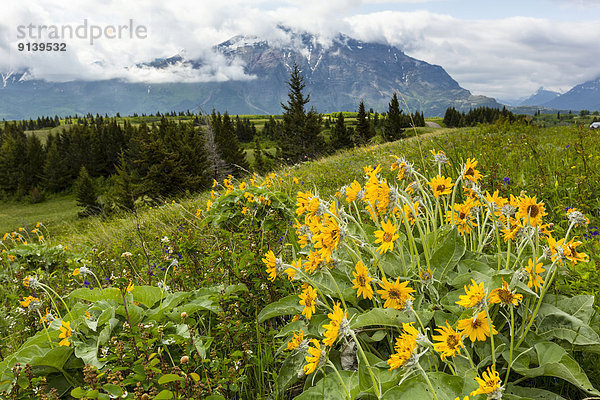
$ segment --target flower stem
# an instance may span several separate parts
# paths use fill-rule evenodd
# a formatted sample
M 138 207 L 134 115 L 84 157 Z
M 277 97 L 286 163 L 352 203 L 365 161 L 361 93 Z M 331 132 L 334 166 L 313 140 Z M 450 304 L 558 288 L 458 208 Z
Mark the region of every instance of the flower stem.
M 417 365 L 419 369 L 423 375 L 432 393 L 434 400 L 438 400 L 435 390 L 429 378 L 426 373 L 423 369 L 419 362 Z
M 359 351 L 361 355 L 364 360 L 370 375 L 377 398 L 381 398 L 381 395 L 379 386 L 377 380 L 372 372 L 370 364 L 354 332 L 350 328 L 350 334 L 357 345 Z
M 514 311 L 513 306 L 510 306 L 510 314 L 511 318 L 510 327 L 510 343 L 509 358 L 506 375 L 504 381 L 504 382 L 508 382 L 511 367 L 513 354 L 514 344 Z

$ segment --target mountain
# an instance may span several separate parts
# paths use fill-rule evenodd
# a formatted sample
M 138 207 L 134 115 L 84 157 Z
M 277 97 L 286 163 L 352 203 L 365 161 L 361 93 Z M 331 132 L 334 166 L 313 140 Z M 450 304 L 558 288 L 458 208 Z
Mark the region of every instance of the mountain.
M 525 99 L 520 101 L 518 105 L 523 106 L 539 106 L 549 102 L 562 95 L 558 92 L 547 90 L 540 86 L 536 93 Z
M 216 46 L 214 50 L 228 65 L 243 64 L 245 79 L 218 82 L 134 83 L 118 80 L 54 82 L 32 79 L 28 73 L 9 74 L 0 90 L 0 117 L 8 119 L 30 118 L 40 115 L 68 115 L 92 113 L 128 114 L 202 109 L 209 112 L 212 108 L 237 114 L 281 114 L 281 103 L 287 100 L 287 82 L 293 62 L 298 64 L 305 78 L 306 91 L 312 97 L 309 105 L 324 113 L 345 110 L 356 110 L 362 98 L 367 108 L 385 112 L 392 95 L 396 90 L 404 98 L 411 111 L 422 111 L 428 116 L 442 116 L 448 106 L 463 110 L 480 106 L 502 107 L 494 99 L 482 96 L 476 96 L 460 86 L 443 68 L 408 56 L 396 47 L 384 44 L 359 41 L 340 34 L 324 46 L 317 36 L 280 27 L 283 39 L 273 41 L 251 36 L 237 36 Z M 193 70 L 211 68 L 206 59 L 187 60 L 181 55 L 136 65 L 159 69 L 184 66 Z
M 543 104 L 546 107 L 564 110 L 580 110 L 584 109 L 591 110 L 600 110 L 600 77 L 575 86 L 567 92 Z

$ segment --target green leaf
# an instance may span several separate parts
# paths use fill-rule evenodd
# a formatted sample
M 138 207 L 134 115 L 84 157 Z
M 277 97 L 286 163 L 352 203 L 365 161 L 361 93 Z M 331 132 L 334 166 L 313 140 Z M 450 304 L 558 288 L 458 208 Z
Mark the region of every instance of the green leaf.
M 337 375 L 332 371 L 328 371 L 325 377 L 319 381 L 313 386 L 304 391 L 301 395 L 297 396 L 294 400 L 335 400 L 346 399 L 348 398 L 344 389 Z M 339 371 L 340 376 L 343 381 L 345 386 L 349 392 L 351 398 L 355 398 L 359 391 L 358 388 L 358 373 L 351 371 L 345 371 Z
M 258 316 L 258 322 L 261 323 L 271 318 L 278 316 L 299 314 L 303 310 L 303 306 L 299 304 L 300 298 L 296 295 L 290 295 L 274 303 L 268 305 L 262 309 Z
M 384 326 L 401 327 L 403 323 L 413 322 L 416 320 L 412 317 L 409 317 L 407 313 L 401 312 L 395 309 L 389 308 L 375 308 L 354 318 L 350 323 L 350 328 L 355 329 L 367 326 L 379 325 Z
M 161 385 L 171 382 L 177 381 L 181 381 L 183 378 L 180 376 L 176 374 L 164 374 L 166 375 L 162 375 L 158 380 L 158 383 Z
M 83 360 L 84 364 L 89 364 L 99 369 L 103 367 L 105 363 L 99 361 L 97 356 L 98 352 L 98 344 L 96 340 L 87 338 L 85 342 L 81 342 L 76 344 L 74 351 L 76 356 Z
M 560 345 L 550 342 L 538 342 L 534 347 L 537 353 L 539 367 L 531 367 L 529 364 L 529 357 L 521 357 L 513 365 L 514 371 L 526 377 L 550 376 L 560 378 L 565 380 L 585 391 L 594 395 L 600 395 L 600 394 L 591 384 L 588 378 L 583 370 L 575 360 L 568 355 L 566 351 Z
M 159 322 L 163 321 L 164 314 L 172 311 L 176 307 L 183 302 L 186 298 L 190 296 L 190 292 L 178 292 L 174 293 L 164 293 L 163 303 L 147 311 L 147 318 Z
M 165 400 L 172 399 L 173 397 L 173 393 L 169 390 L 162 390 L 155 398 L 154 396 L 154 400 Z
M 517 386 L 509 382 L 506 386 L 505 394 L 514 394 L 523 397 L 539 400 L 565 400 L 564 398 L 555 393 L 545 390 L 537 388 L 523 387 Z
M 463 377 L 449 375 L 441 372 L 427 372 L 428 376 L 435 391 L 438 400 L 453 400 L 457 397 L 462 398 L 465 394 L 469 393 L 469 385 L 465 386 L 465 381 Z M 422 400 L 435 399 L 427 383 L 421 375 L 417 375 L 404 381 L 401 385 L 395 387 L 385 392 L 382 398 L 388 400 L 406 400 L 417 399 Z
M 55 369 L 61 372 L 64 365 L 73 352 L 73 349 L 69 346 L 60 346 L 49 350 L 43 355 L 33 357 L 29 363 L 35 367 L 50 367 Z
M 292 321 L 285 325 L 275 336 L 276 337 L 284 337 L 289 335 L 289 334 L 298 332 L 302 329 L 305 333 L 307 331 L 307 327 L 305 322 L 301 320 L 295 320 L 297 321 Z
M 81 387 L 77 387 L 73 389 L 72 388 L 70 395 L 75 398 L 82 398 L 87 395 L 86 394 L 87 392 L 83 389 Z
M 600 338 L 596 332 L 588 325 L 576 316 L 566 312 L 550 304 L 543 302 L 538 313 L 538 320 L 537 324 L 538 328 L 537 333 L 548 339 L 555 338 L 566 340 L 573 344 L 580 345 L 592 345 L 600 343 Z M 574 308 L 579 306 L 583 307 L 584 303 L 578 301 Z M 586 316 L 582 310 L 579 315 Z
M 90 289 L 83 288 L 79 288 L 71 292 L 68 297 L 71 298 L 80 299 L 92 302 L 103 300 L 113 300 L 118 302 L 122 302 L 122 296 L 120 290 L 116 288 L 108 288 L 102 289 L 98 288 Z
M 179 321 L 181 320 L 181 313 L 186 312 L 190 316 L 197 312 L 202 311 L 210 311 L 214 313 L 217 313 L 221 311 L 221 307 L 213 300 L 207 297 L 201 297 L 174 309 L 173 312 L 169 313 L 169 317 L 174 320 Z
M 112 396 L 119 397 L 123 395 L 123 390 L 120 386 L 112 384 L 107 383 L 102 386 L 102 387 L 106 392 Z
M 439 273 L 440 275 L 436 278 L 443 282 L 448 271 L 455 267 L 463 256 L 466 248 L 463 240 L 456 229 L 453 229 L 446 237 L 440 248 L 437 249 L 431 257 L 430 262 L 432 268 L 435 268 L 435 274 Z
M 161 295 L 162 292 L 160 288 L 153 286 L 135 286 L 132 292 L 133 298 L 134 300 L 148 308 L 153 307 L 156 302 L 160 301 Z
M 276 389 L 277 393 L 285 393 L 287 389 L 299 379 L 299 372 L 302 371 L 305 359 L 305 352 L 295 351 L 285 359 L 280 370 L 276 380 Z

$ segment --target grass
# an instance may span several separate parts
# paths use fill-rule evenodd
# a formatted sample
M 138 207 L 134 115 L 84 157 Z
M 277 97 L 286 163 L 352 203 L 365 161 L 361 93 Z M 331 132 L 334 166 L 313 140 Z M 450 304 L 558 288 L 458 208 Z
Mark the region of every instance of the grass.
M 77 208 L 74 196 L 70 195 L 62 195 L 49 198 L 43 202 L 34 204 L 19 202 L 0 202 L 0 232 L 5 232 L 14 230 L 19 227 L 32 226 L 41 221 L 46 226 L 52 227 L 54 231 L 58 230 L 58 226 L 65 226 L 77 221 Z
M 241 362 L 248 394 L 229 398 L 266 398 L 273 388 L 272 377 L 279 371 L 281 353 L 273 354 L 282 341 L 272 336 L 282 321 L 256 324 L 256 314 L 268 303 L 288 294 L 287 282 L 267 283 L 260 259 L 266 251 L 282 249 L 278 241 L 287 233 L 286 229 L 256 234 L 246 226 L 240 226 L 224 232 L 211 226 L 199 225 L 195 215 L 197 209 L 205 209 L 209 194 L 205 192 L 140 210 L 136 214 L 124 213 L 107 220 L 98 217 L 81 220 L 76 218 L 77 208 L 72 196 L 51 198 L 40 204 L 0 203 L 0 233 L 42 221 L 49 231 L 48 244 L 65 244 L 101 276 L 126 274 L 121 278 L 126 283 L 133 279 L 136 285 L 149 284 L 145 272 L 152 262 L 166 267 L 172 255 L 183 254 L 181 264 L 167 282 L 175 291 L 187 287 L 208 287 L 224 283 L 243 282 L 255 296 L 223 301 L 221 305 L 227 312 L 206 318 L 204 334 L 216 338 L 207 367 L 215 385 L 223 379 L 225 390 L 232 390 L 227 364 Z M 444 150 L 451 160 L 444 174 L 456 176 L 456 169 L 469 157 L 475 157 L 484 176 L 483 188 L 497 188 L 504 194 L 525 190 L 547 204 L 548 221 L 564 221 L 564 207 L 568 205 L 581 207 L 596 225 L 600 216 L 599 190 L 600 146 L 587 131 L 575 131 L 570 127 L 546 129 L 502 125 L 496 126 L 462 129 L 443 129 L 421 128 L 418 136 L 401 141 L 343 151 L 329 157 L 284 168 L 276 172 L 273 189 L 295 198 L 298 191 L 317 191 L 321 198 L 328 199 L 342 186 L 362 177 L 364 166 L 382 164 L 382 175 L 391 181 L 393 175 L 389 170 L 395 155 L 403 156 L 422 172 L 432 169 L 430 149 Z M 582 245 L 592 260 L 591 267 L 581 272 L 573 269 L 560 288 L 560 292 L 597 294 L 591 283 L 597 281 L 597 273 L 592 263 L 598 262 L 598 239 Z M 73 268 L 81 264 L 56 261 L 49 267 L 54 271 L 46 280 L 63 295 L 82 285 L 82 280 L 71 275 Z M 24 267 L 1 286 L 15 298 L 4 299 L 8 316 L 18 301 L 29 294 L 18 282 L 35 268 L 31 264 Z M 17 322 L 16 336 L 25 339 L 33 333 L 31 327 L 19 332 L 20 326 L 36 326 L 37 317 L 29 315 L 26 322 Z M 204 379 L 204 365 L 197 363 L 199 375 Z M 577 280 L 577 287 L 569 286 L 568 279 Z M 246 358 L 246 350 L 251 350 L 255 356 Z M 587 365 L 592 372 L 597 364 Z M 558 222 L 555 228 L 560 231 L 563 227 Z M 131 252 L 131 259 L 123 257 Z M 598 376 L 594 384 L 600 383 Z

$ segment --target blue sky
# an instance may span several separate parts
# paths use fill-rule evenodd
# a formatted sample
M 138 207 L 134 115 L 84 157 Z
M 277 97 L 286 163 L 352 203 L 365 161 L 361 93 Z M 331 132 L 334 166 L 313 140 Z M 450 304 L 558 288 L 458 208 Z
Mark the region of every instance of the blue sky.
M 0 18 L 0 73 L 5 75 L 12 71 L 29 70 L 35 77 L 49 80 L 102 79 L 117 78 L 147 82 L 223 80 L 244 78 L 243 65 L 226 65 L 222 59 L 212 53 L 211 47 L 237 34 L 256 35 L 271 40 L 282 39 L 275 26 L 282 24 L 318 35 L 324 43 L 339 32 L 362 40 L 386 43 L 396 46 L 410 56 L 441 66 L 462 86 L 474 93 L 502 99 L 513 99 L 530 95 L 540 87 L 564 92 L 575 85 L 600 76 L 600 65 L 597 61 L 600 33 L 600 0 L 506 0 L 502 1 L 448 0 L 229 0 L 222 2 L 210 0 L 131 0 L 127 1 L 73 0 L 25 0 L 4 5 Z M 146 40 L 99 40 L 91 46 L 87 40 L 68 40 L 68 51 L 61 54 L 18 52 L 16 30 L 17 24 L 81 24 L 85 19 L 94 24 L 122 24 L 132 19 L 148 28 L 149 34 Z M 181 53 L 190 58 L 204 57 L 212 64 L 205 70 L 140 71 L 134 65 Z

